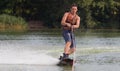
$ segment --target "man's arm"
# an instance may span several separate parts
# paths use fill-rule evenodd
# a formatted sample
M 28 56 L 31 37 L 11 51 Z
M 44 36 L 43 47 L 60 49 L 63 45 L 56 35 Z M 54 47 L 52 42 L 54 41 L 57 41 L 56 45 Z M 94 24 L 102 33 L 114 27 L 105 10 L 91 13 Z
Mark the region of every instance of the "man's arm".
M 69 13 L 65 13 L 62 19 L 61 24 L 62 26 L 66 26 L 70 28 L 71 26 L 71 24 L 66 22 L 66 21 L 68 14 Z
M 78 16 L 77 18 L 76 25 L 72 25 L 74 26 L 72 27 L 76 29 L 79 28 L 80 24 L 80 17 Z

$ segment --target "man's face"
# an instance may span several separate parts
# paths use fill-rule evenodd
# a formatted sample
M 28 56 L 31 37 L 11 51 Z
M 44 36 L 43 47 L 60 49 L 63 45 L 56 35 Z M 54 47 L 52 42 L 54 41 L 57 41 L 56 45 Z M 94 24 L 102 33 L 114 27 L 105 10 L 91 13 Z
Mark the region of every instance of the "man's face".
M 74 6 L 71 8 L 71 12 L 74 13 L 76 13 L 78 9 L 76 8 L 78 7 Z

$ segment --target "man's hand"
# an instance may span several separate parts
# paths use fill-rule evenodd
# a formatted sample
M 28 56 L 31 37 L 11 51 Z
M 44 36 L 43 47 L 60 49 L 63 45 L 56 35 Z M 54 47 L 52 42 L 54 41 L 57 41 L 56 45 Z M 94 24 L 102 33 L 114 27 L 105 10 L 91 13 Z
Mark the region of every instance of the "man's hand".
M 71 28 L 72 25 L 70 23 L 66 23 L 67 27 Z

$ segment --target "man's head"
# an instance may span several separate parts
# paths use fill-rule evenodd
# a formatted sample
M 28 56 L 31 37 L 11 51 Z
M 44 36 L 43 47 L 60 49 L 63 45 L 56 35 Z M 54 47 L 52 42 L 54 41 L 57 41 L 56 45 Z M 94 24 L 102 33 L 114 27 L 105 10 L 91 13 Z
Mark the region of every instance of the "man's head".
M 71 13 L 75 14 L 78 10 L 77 5 L 76 4 L 72 4 L 71 9 L 70 8 Z

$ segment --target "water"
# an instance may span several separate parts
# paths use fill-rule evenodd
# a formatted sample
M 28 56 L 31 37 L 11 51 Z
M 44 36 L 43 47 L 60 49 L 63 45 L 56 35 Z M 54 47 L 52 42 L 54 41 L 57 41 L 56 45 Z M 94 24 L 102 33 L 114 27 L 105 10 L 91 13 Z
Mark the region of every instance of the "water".
M 60 55 L 63 51 L 64 45 L 65 44 L 61 34 L 61 30 L 41 30 L 43 31 L 33 32 L 27 32 L 23 34 L 0 34 L 0 71 L 72 71 L 72 67 L 68 66 L 58 66 L 55 64 L 57 64 L 59 60 L 58 59 Z M 76 58 L 75 71 L 120 71 L 120 43 L 119 45 L 120 39 L 120 31 L 107 31 L 103 30 L 91 31 L 92 30 L 83 31 L 77 30 L 75 34 L 76 34 L 77 48 L 76 54 Z M 72 58 L 73 56 L 74 55 L 69 56 Z

